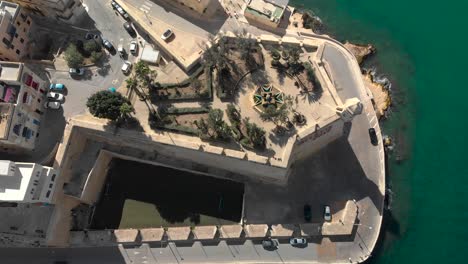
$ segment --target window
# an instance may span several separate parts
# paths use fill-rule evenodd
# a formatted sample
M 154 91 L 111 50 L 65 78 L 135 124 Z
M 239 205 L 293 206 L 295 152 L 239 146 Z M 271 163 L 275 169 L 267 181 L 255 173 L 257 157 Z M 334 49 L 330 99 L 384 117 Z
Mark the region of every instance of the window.
M 51 192 L 49 189 L 46 194 L 46 198 L 50 198 L 49 197 L 51 193 Z
M 13 132 L 17 135 L 19 136 L 20 131 L 22 126 L 21 124 L 16 124 L 13 128 Z
M 53 182 L 55 180 L 56 174 L 53 174 L 51 180 Z
M 20 55 L 20 50 L 18 49 L 16 49 L 16 54 Z
M 18 34 L 16 32 L 15 34 L 15 38 L 18 38 Z
M 14 49 L 14 45 L 12 45 L 9 47 L 13 50 Z
M 31 87 L 34 88 L 36 91 L 38 88 L 38 83 L 33 81 L 32 80 Z
M 22 13 L 20 13 L 20 16 L 23 20 L 24 22 L 27 18 L 27 16 Z
M 49 184 L 49 188 L 52 188 L 53 186 L 53 184 Z
M 15 23 L 19 26 L 20 26 L 20 22 L 18 21 Z
M 2 41 L 7 47 L 10 46 L 11 43 L 8 39 L 4 38 L 3 37 Z
M 20 42 L 23 43 L 24 43 L 24 39 L 22 38 L 20 38 Z
M 30 75 L 26 73 L 24 73 L 23 78 L 23 83 L 29 86 L 31 85 L 33 81 L 33 77 Z
M 30 20 L 28 20 L 27 23 L 29 26 L 31 24 Z
M 40 125 L 40 121 L 39 121 L 35 119 L 34 118 L 32 123 L 36 125 Z

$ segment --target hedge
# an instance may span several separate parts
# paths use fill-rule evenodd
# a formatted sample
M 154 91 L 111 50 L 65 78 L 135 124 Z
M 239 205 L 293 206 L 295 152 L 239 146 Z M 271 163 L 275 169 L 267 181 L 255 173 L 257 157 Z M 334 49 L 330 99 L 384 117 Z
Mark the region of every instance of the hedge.
M 197 107 L 189 108 L 191 107 L 180 108 L 170 107 L 172 108 L 168 108 L 165 112 L 167 114 L 173 114 L 177 115 L 188 114 L 203 113 L 207 113 L 211 110 L 210 109 L 209 107 Z
M 172 131 L 184 133 L 186 134 L 198 136 L 198 129 L 186 126 L 174 124 L 166 124 L 168 125 L 157 126 L 158 128 Z

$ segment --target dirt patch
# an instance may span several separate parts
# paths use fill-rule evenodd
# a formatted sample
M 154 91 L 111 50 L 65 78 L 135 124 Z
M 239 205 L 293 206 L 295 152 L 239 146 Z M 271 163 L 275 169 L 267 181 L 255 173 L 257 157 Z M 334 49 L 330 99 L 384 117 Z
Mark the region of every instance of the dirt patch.
M 194 123 L 194 121 L 199 120 L 202 118 L 206 120 L 207 120 L 208 116 L 208 113 L 205 113 L 201 114 L 187 114 L 179 115 L 175 116 L 175 121 L 177 124 L 197 129 L 197 127 Z

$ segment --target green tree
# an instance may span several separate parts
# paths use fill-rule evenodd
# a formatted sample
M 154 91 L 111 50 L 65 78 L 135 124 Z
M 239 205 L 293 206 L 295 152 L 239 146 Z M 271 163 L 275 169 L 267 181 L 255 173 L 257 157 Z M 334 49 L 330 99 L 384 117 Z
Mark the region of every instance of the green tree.
M 65 51 L 65 60 L 67 61 L 67 65 L 72 68 L 77 68 L 83 65 L 84 58 L 79 52 L 77 49 L 76 45 L 72 44 L 70 44 Z
M 92 51 L 91 54 L 91 56 L 90 57 L 92 62 L 95 63 L 99 62 L 101 59 L 103 55 L 103 53 L 101 52 Z
M 283 104 L 278 107 L 277 107 L 273 105 L 269 105 L 265 108 L 263 112 L 260 113 L 260 118 L 264 121 L 271 121 L 275 124 L 278 125 L 282 123 L 286 122 L 287 119 L 289 114 L 289 110 L 286 104 Z
M 233 104 L 228 104 L 227 106 L 226 113 L 231 124 L 236 127 L 240 124 L 241 118 L 241 116 L 239 112 Z
M 122 105 L 126 104 L 130 106 L 133 112 L 133 107 L 131 107 L 130 102 L 119 93 L 115 92 L 111 92 L 106 90 L 107 91 L 101 91 L 94 94 L 88 98 L 86 105 L 93 116 L 101 118 L 106 118 L 115 121 L 123 116 L 122 110 L 124 110 L 124 114 L 128 114 L 129 107 L 125 106 L 122 109 Z
M 207 45 L 203 47 L 204 52 L 203 56 L 203 60 L 205 64 L 211 67 L 214 67 L 219 71 L 226 68 L 230 62 L 229 56 L 231 52 L 228 46 L 227 40 L 223 35 L 218 35 L 215 37 L 210 37 Z
M 244 118 L 243 122 L 246 128 L 247 137 L 249 142 L 253 147 L 261 149 L 265 148 L 266 142 L 265 133 L 266 135 L 265 130 L 259 127 L 254 123 L 250 123 L 249 118 Z
M 101 49 L 97 42 L 93 40 L 88 40 L 84 45 L 83 49 L 90 54 L 93 52 L 99 52 Z
M 150 69 L 148 64 L 146 62 L 139 60 L 135 65 L 135 74 L 139 81 L 140 80 L 143 84 L 145 86 L 147 86 L 150 82 L 151 79 L 156 77 L 156 73 L 155 71 Z
M 120 110 L 121 118 L 125 119 L 124 120 L 131 116 L 129 115 L 134 112 L 134 109 L 132 105 L 128 103 L 124 103 L 120 106 Z
M 216 139 L 220 139 L 225 140 L 229 139 L 231 134 L 231 130 L 230 128 L 223 119 L 223 111 L 219 109 L 211 109 L 208 115 L 207 121 L 207 125 L 210 131 L 212 131 L 211 136 L 212 137 Z

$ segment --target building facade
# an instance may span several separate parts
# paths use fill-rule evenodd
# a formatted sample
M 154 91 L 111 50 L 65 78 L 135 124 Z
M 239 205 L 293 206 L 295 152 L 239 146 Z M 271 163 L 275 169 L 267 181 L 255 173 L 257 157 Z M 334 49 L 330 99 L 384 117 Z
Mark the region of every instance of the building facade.
M 12 0 L 10 1 L 16 3 L 29 10 L 33 13 L 37 15 L 49 18 L 53 18 L 70 24 L 75 23 L 80 16 L 86 12 L 82 4 L 81 0 Z
M 288 0 L 250 0 L 244 11 L 244 16 L 251 24 L 264 26 L 272 28 L 277 28 L 281 22 L 288 4 Z
M 27 11 L 22 8 L 17 4 L 5 1 L 0 1 L 0 37 L 1 41 L 0 46 L 0 60 L 5 61 L 20 61 L 23 57 L 27 57 L 29 52 L 30 34 L 30 29 L 32 25 L 32 20 Z
M 0 160 L 0 201 L 4 201 L 22 203 L 51 203 L 55 188 L 55 185 L 58 174 L 56 170 L 52 168 L 33 163 L 23 163 L 4 160 Z
M 44 100 L 48 85 L 47 81 L 42 79 L 29 68 L 22 63 L 0 62 L 0 150 L 5 151 L 16 149 L 25 149 L 30 150 L 34 149 L 37 136 L 39 132 L 41 116 L 44 109 Z

